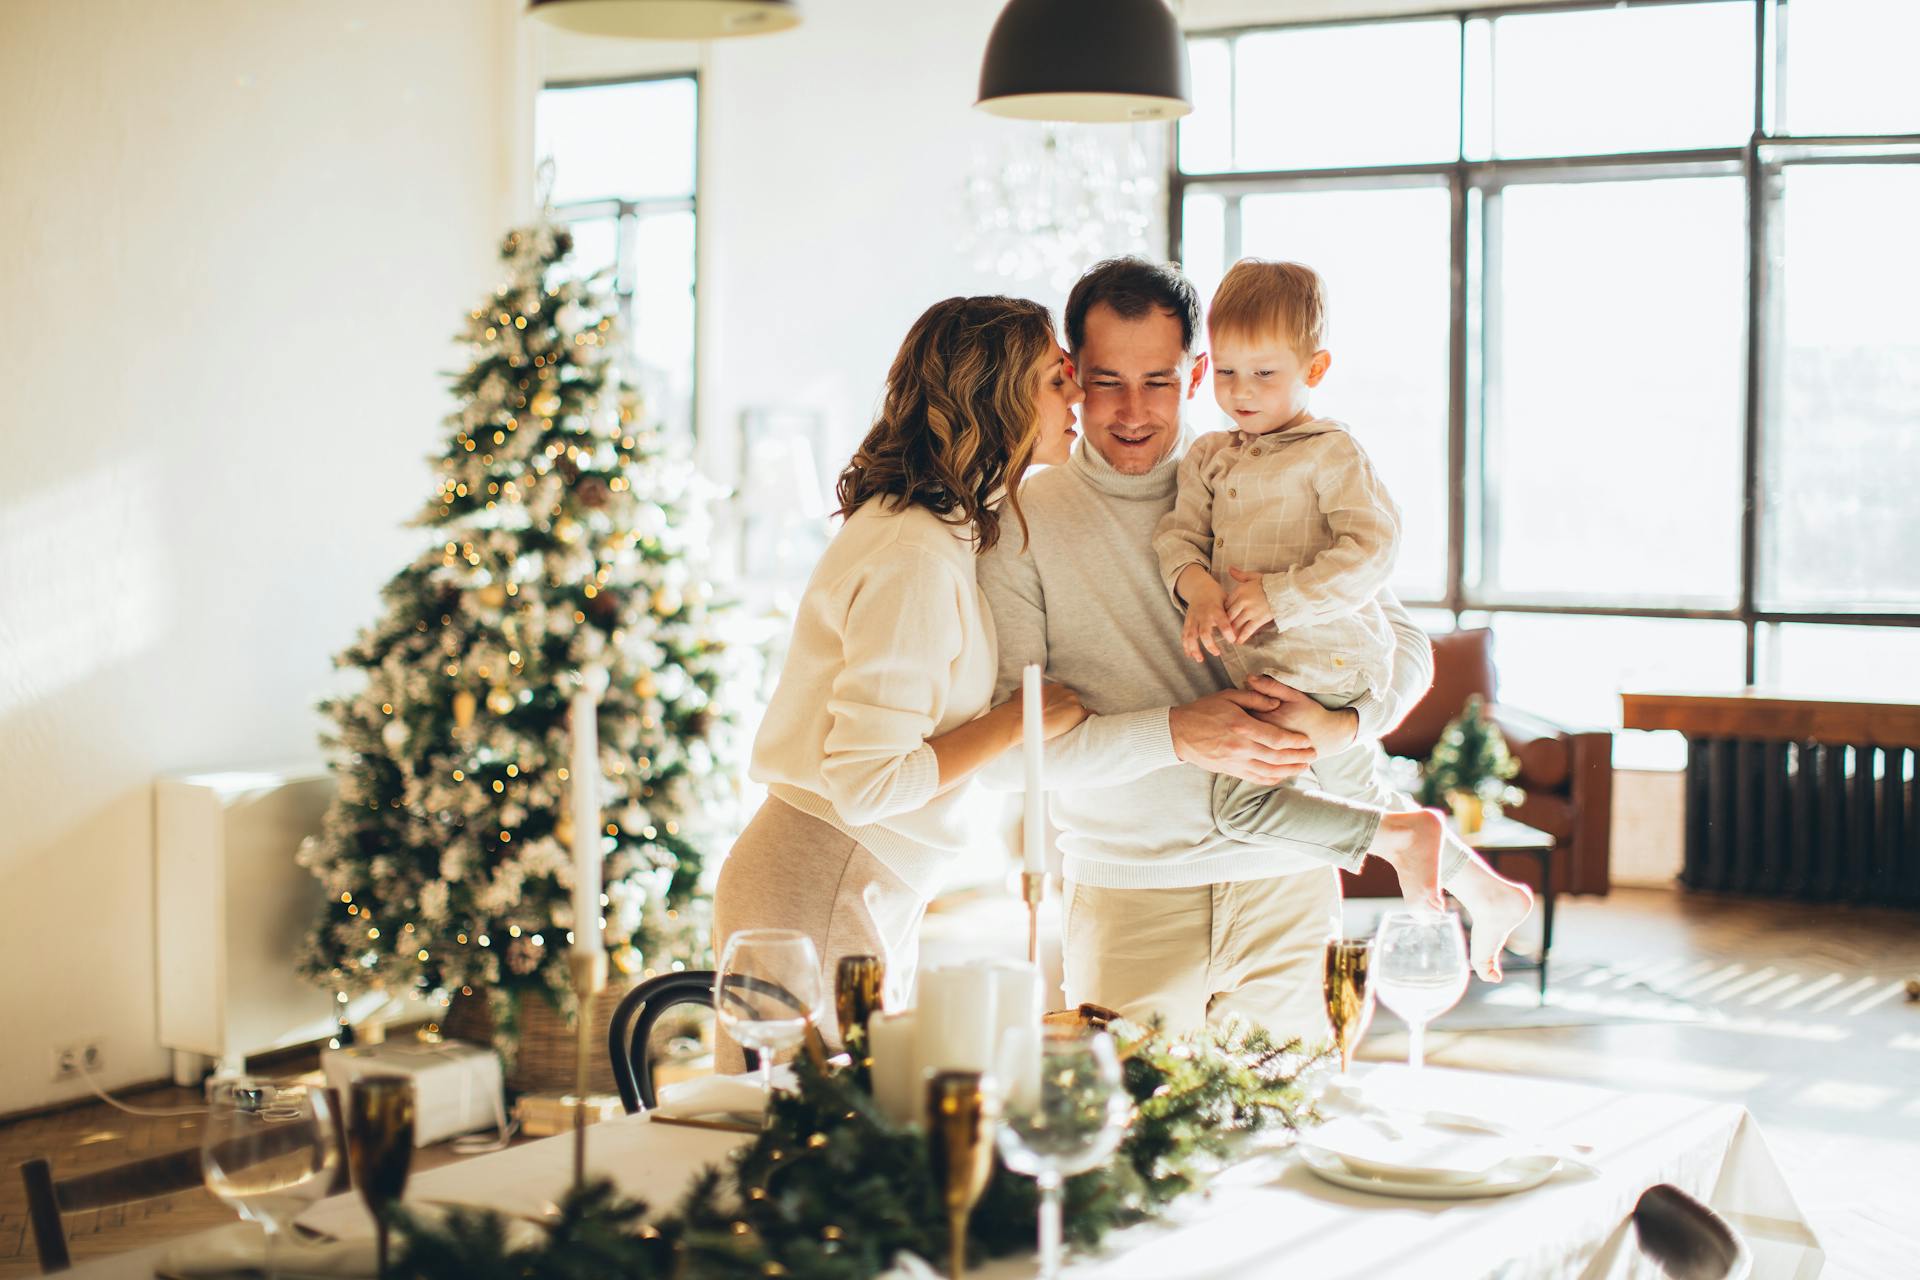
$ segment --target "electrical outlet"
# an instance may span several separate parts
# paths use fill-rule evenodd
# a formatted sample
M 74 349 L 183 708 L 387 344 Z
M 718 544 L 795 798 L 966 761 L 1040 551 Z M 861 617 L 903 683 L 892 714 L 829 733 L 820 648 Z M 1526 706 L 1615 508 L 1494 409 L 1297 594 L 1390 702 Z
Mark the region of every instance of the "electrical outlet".
M 98 1074 L 105 1068 L 102 1042 L 97 1038 L 55 1046 L 52 1053 L 52 1080 L 56 1083 L 69 1083 L 81 1080 L 84 1074 Z

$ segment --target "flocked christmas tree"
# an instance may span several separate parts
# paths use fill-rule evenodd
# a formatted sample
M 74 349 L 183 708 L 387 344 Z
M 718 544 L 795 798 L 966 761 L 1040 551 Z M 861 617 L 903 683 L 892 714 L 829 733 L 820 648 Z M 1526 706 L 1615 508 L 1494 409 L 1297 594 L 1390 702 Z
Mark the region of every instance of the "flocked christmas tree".
M 510 1050 L 519 999 L 536 991 L 570 1008 L 565 952 L 573 933 L 568 701 L 583 680 L 607 675 L 599 716 L 607 945 L 617 970 L 630 973 L 692 957 L 704 941 L 686 906 L 700 879 L 702 835 L 724 811 L 731 741 L 731 652 L 715 632 L 707 588 L 687 558 L 700 541 L 695 474 L 649 425 L 615 354 L 622 340 L 605 285 L 568 274 L 569 232 L 545 223 L 508 234 L 500 251 L 509 277 L 466 322 L 472 365 L 458 376 L 438 487 L 416 522 L 436 531 L 431 546 L 384 587 L 385 612 L 336 662 L 365 672 L 364 690 L 323 703 L 338 789 L 320 834 L 307 840 L 299 857 L 324 884 L 328 903 L 310 938 L 305 970 L 314 981 L 340 993 L 489 994 L 497 1035 Z
M 1482 695 L 1470 694 L 1461 713 L 1446 725 L 1423 769 L 1419 801 L 1428 806 L 1450 805 L 1453 797 L 1471 796 L 1484 805 L 1503 805 L 1517 802 L 1520 794 L 1507 784 L 1518 773 L 1518 764 L 1509 753 L 1503 733 L 1489 716 Z

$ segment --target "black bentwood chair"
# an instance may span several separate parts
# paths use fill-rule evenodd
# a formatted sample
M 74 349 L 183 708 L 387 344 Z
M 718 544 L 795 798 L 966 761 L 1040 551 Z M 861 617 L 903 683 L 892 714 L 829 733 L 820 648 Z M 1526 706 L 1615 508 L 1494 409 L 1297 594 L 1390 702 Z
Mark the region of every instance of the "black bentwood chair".
M 654 1107 L 657 1103 L 648 1048 L 652 1031 L 663 1016 L 676 1005 L 712 1005 L 716 974 L 713 970 L 691 970 L 660 975 L 632 988 L 616 1008 L 609 1030 L 609 1050 L 615 1082 L 627 1114 Z M 738 992 L 770 996 L 798 1011 L 806 1011 L 804 1005 L 779 985 L 745 975 L 732 975 L 726 999 L 745 1008 L 747 1002 Z M 758 1070 L 758 1055 L 753 1049 L 743 1049 L 750 1070 Z
M 1747 1280 L 1753 1260 L 1743 1240 L 1722 1217 L 1696 1199 L 1671 1184 L 1656 1184 L 1642 1194 L 1631 1215 L 1641 1252 L 1673 1280 Z

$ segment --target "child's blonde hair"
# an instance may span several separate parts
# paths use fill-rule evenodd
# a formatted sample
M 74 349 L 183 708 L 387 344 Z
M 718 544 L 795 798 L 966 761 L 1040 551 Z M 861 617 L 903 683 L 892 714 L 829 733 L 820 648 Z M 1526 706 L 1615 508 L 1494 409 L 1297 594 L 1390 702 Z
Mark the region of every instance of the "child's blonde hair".
M 1210 337 L 1225 335 L 1258 339 L 1276 335 L 1288 342 L 1305 360 L 1324 346 L 1327 325 L 1325 285 L 1318 273 L 1304 264 L 1243 257 L 1227 273 L 1213 297 L 1206 320 Z

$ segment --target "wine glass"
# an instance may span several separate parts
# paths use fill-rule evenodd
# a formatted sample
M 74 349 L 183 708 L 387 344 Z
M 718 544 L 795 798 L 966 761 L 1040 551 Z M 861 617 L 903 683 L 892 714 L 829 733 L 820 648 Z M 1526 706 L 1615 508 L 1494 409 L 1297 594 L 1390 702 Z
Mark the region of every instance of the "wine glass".
M 378 1274 L 383 1280 L 387 1272 L 391 1208 L 399 1202 L 407 1182 L 414 1141 L 414 1092 L 411 1078 L 394 1075 L 367 1075 L 354 1080 L 349 1087 L 347 1137 L 352 1178 L 376 1223 Z
M 1350 1073 L 1354 1054 L 1371 1023 L 1376 1001 L 1370 970 L 1374 944 L 1372 939 L 1351 939 L 1335 937 L 1326 942 L 1323 986 L 1325 1006 L 1335 1043 L 1340 1051 L 1342 1074 Z
M 261 1223 L 265 1233 L 264 1271 L 269 1280 L 276 1276 L 276 1246 L 282 1230 L 332 1186 L 341 1160 L 334 1117 L 326 1091 L 297 1082 L 238 1077 L 214 1082 L 201 1152 L 203 1175 L 207 1189 L 246 1218 Z
M 1036 1178 L 1040 1192 L 1039 1245 L 1042 1280 L 1054 1280 L 1061 1267 L 1061 1197 L 1065 1178 L 1100 1166 L 1116 1152 L 1130 1118 L 1132 1102 L 1124 1087 L 1118 1057 L 1111 1037 L 1103 1031 L 1077 1026 L 1047 1026 L 1040 1036 L 1038 1081 L 1022 1082 L 1011 1072 L 998 1137 L 1000 1155 L 1011 1171 Z
M 825 996 L 819 957 L 810 937 L 794 930 L 751 929 L 734 932 L 725 945 L 715 980 L 715 1013 L 724 1030 L 741 1046 L 754 1050 L 759 1058 L 767 1122 L 771 1124 L 773 1060 L 779 1051 L 800 1045 L 809 1026 L 819 1018 Z
M 1466 989 L 1469 973 L 1465 941 L 1457 913 L 1395 911 L 1382 916 L 1374 939 L 1372 962 L 1374 986 L 1379 999 L 1409 1024 L 1409 1067 L 1418 1068 L 1424 1064 L 1424 1030 L 1429 1022 L 1455 1005 Z

